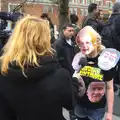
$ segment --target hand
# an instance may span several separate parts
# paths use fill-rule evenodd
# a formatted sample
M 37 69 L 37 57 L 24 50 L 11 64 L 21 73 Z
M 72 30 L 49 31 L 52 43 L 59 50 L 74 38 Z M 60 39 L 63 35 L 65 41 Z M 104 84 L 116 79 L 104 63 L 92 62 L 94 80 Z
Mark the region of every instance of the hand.
M 105 118 L 105 120 L 114 120 L 112 119 L 113 115 L 112 113 L 108 113 L 107 111 Z
M 80 75 L 76 70 L 73 75 L 73 77 L 77 78 L 78 79 L 82 78 L 81 77 Z
M 81 97 L 85 94 L 86 90 L 85 84 L 83 79 L 80 75 L 80 73 L 74 72 L 73 77 L 77 78 L 78 90 L 78 96 Z

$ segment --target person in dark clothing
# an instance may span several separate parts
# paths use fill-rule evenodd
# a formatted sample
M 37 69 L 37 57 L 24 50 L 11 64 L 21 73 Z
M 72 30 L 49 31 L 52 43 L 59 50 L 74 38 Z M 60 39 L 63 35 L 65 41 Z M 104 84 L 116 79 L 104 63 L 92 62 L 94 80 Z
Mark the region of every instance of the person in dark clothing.
M 80 27 L 77 23 L 79 19 L 77 15 L 75 14 L 70 14 L 70 22 L 73 26 L 75 31 L 75 37 L 80 30 Z
M 114 15 L 117 18 L 115 19 L 115 28 L 116 28 L 116 33 L 118 36 L 116 40 L 116 47 L 115 47 L 116 49 L 119 50 L 120 53 L 120 22 L 119 22 L 120 21 L 120 2 L 119 3 L 117 3 L 119 6 L 117 13 L 115 14 L 116 13 L 112 14 L 111 19 L 113 18 Z M 114 79 L 114 82 L 115 84 L 119 84 L 120 85 L 120 62 L 119 63 L 116 71 L 116 75 Z M 116 91 L 118 89 L 116 85 L 114 88 L 116 88 Z M 116 7 L 113 8 L 115 9 Z M 114 6 L 115 6 L 115 5 Z
M 72 24 L 65 24 L 63 28 L 63 30 L 61 34 L 58 39 L 58 41 L 57 39 L 54 45 L 53 44 L 55 51 L 56 49 L 57 55 L 57 57 L 62 67 L 68 70 L 71 76 L 72 76 L 72 75 L 74 71 L 71 64 L 77 49 L 75 49 L 75 44 L 74 33 L 74 29 Z
M 14 31 L 11 36 L 4 48 L 3 53 L 0 59 L 0 120 L 65 120 L 62 114 L 62 107 L 63 107 L 69 110 L 73 108 L 72 84 L 71 83 L 72 81 L 68 71 L 61 67 L 57 61 L 50 43 L 50 31 L 49 26 L 46 21 L 43 20 L 34 16 L 26 16 L 17 23 L 15 27 Z
M 71 76 L 73 75 L 74 71 L 72 67 L 72 63 L 74 56 L 77 52 L 77 46 L 75 45 L 75 41 L 74 34 L 75 36 L 74 32 L 74 28 L 72 24 L 68 23 L 69 24 L 65 24 L 63 27 L 63 30 L 61 34 L 58 39 L 58 41 L 57 39 L 54 45 L 53 44 L 55 51 L 56 49 L 57 55 L 58 60 L 62 67 L 68 70 Z M 75 114 L 74 116 L 74 111 L 71 110 L 70 113 L 70 119 L 72 120 L 72 118 L 76 118 Z
M 76 24 L 78 21 L 79 20 L 77 15 L 75 14 L 70 14 L 70 21 L 72 24 Z
M 120 2 L 116 2 L 116 4 L 115 2 L 112 9 L 112 13 L 111 16 L 108 21 L 107 24 L 107 26 L 110 32 L 109 33 L 107 29 L 106 31 L 106 28 L 102 29 L 104 30 L 102 33 L 102 41 L 104 45 L 108 48 L 114 48 L 118 50 L 119 52 L 120 50 L 120 31 L 119 33 L 120 29 L 120 21 L 119 23 L 120 19 Z M 116 71 L 116 74 L 114 79 L 114 83 L 116 84 L 120 84 L 120 66 L 119 63 Z M 116 91 L 116 86 L 115 89 Z M 110 27 L 111 25 L 111 29 Z
M 49 21 L 50 27 L 50 28 L 54 29 L 54 26 L 50 18 L 47 13 L 43 13 L 41 16 L 42 19 L 45 19 Z
M 120 11 L 118 7 L 118 9 L 114 9 L 117 7 L 114 7 L 114 6 L 119 5 L 120 8 L 120 2 L 118 5 L 118 2 L 113 6 L 113 12 L 111 16 L 106 24 L 104 29 L 103 30 L 101 36 L 102 34 L 102 38 L 103 40 L 102 41 L 105 46 L 109 48 L 110 46 L 110 48 L 114 48 L 118 50 L 119 51 L 120 51 L 120 47 L 119 46 L 120 42 L 119 41 L 120 37 L 118 31 L 119 33 L 118 27 L 119 29 L 119 20 L 116 19 L 119 19 L 120 15 Z M 108 27 L 108 31 L 107 29 Z
M 98 20 L 99 28 L 98 26 L 99 30 L 99 32 L 100 34 L 103 29 L 105 25 L 105 21 L 103 20 L 104 18 L 103 11 L 101 10 L 99 10 L 98 15 Z
M 82 28 L 86 26 L 90 26 L 100 34 L 101 30 L 101 24 L 99 24 L 98 16 L 99 12 L 98 5 L 94 3 L 91 3 L 88 7 L 88 13 L 87 17 L 84 18 L 86 19 L 84 19 L 82 24 Z
M 120 50 L 120 46 L 119 48 L 120 42 L 119 41 L 120 37 L 119 32 L 119 26 L 120 28 L 119 24 L 120 12 L 120 2 L 116 2 L 113 6 L 112 12 L 113 12 L 111 15 L 111 16 L 106 24 L 106 27 L 103 29 L 102 34 L 102 38 L 103 40 L 102 41 L 105 46 L 108 47 L 114 48 L 118 50 L 119 52 Z M 106 28 L 107 26 L 109 30 L 109 33 L 108 30 Z
M 120 2 L 115 2 L 112 9 L 112 13 L 109 19 L 109 21 L 114 21 L 115 18 L 119 16 L 120 16 Z
M 56 40 L 54 36 L 54 26 L 51 19 L 50 18 L 47 13 L 43 13 L 41 16 L 41 18 L 49 21 L 50 31 L 51 29 L 50 33 L 51 31 L 51 44 L 53 44 Z

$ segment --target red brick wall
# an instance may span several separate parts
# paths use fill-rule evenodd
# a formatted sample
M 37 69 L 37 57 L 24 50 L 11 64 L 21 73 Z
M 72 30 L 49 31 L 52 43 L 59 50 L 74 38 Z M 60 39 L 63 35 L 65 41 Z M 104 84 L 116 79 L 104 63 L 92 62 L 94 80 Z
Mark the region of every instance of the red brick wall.
M 24 0 L 1 0 L 1 11 L 3 11 L 7 12 L 8 10 L 8 3 L 17 3 L 15 4 L 20 3 Z
M 27 4 L 23 7 L 25 8 L 22 8 L 22 12 L 26 14 L 30 14 L 39 16 L 40 17 L 43 12 L 44 4 L 36 4 L 30 5 L 32 4 Z M 53 8 L 53 13 L 49 12 L 48 13 L 48 14 L 50 17 L 53 23 L 54 24 L 56 24 L 58 26 L 59 21 L 58 16 L 58 7 L 55 5 L 51 5 Z M 12 3 L 16 4 L 23 3 L 21 2 L 25 0 L 1 0 L 2 5 L 1 3 L 2 11 L 8 11 L 8 3 Z M 79 18 L 79 20 L 78 24 L 81 25 L 83 18 L 83 16 L 81 16 L 81 12 L 79 7 L 77 10 L 77 14 Z M 108 13 L 108 11 L 103 11 L 106 13 Z
M 44 5 L 42 4 L 36 4 L 34 5 L 26 4 L 24 8 L 23 7 L 23 12 L 27 14 L 37 15 L 39 18 L 43 12 L 43 9 Z M 58 25 L 59 22 L 58 17 L 57 6 L 52 5 L 53 7 L 53 13 L 49 12 L 48 11 L 48 15 L 49 15 L 51 19 L 54 24 Z M 48 5 L 47 4 L 47 6 L 48 6 Z

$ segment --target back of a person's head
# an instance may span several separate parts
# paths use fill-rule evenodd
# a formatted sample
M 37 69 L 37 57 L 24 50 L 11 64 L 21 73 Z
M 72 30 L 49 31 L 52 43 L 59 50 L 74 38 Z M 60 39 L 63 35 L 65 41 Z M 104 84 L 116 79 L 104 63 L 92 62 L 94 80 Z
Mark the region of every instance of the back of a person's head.
M 91 3 L 90 5 L 89 3 L 88 9 L 88 13 L 92 13 L 96 8 L 97 10 L 97 4 L 93 3 Z
M 41 16 L 42 19 L 48 20 L 51 28 L 53 28 L 54 27 L 50 17 L 49 17 L 47 13 L 43 13 Z
M 76 24 L 78 21 L 78 16 L 75 14 L 70 14 L 70 21 L 72 24 Z
M 20 20 L 18 21 L 12 34 L 8 41 L 3 50 L 3 54 L 1 58 L 2 62 L 1 73 L 7 73 L 8 69 L 8 65 L 14 61 L 20 66 L 23 71 L 24 71 L 24 67 L 27 63 L 27 65 L 38 66 L 38 63 L 37 58 L 41 56 L 50 55 L 52 55 L 52 51 L 50 41 L 51 38 L 50 33 L 49 23 L 48 22 L 37 17 L 28 15 L 29 16 L 26 16 Z
M 113 12 L 120 12 L 120 2 L 115 2 L 112 9 Z
M 43 13 L 41 16 L 42 19 L 47 19 L 48 18 L 48 14 L 47 13 Z

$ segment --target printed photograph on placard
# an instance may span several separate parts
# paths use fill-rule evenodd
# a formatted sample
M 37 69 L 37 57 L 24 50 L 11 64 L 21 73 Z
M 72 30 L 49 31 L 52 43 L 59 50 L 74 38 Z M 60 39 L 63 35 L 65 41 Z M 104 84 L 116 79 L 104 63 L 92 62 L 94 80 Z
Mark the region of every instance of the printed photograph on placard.
M 103 67 L 108 67 L 108 69 L 113 68 L 111 67 L 115 64 L 117 56 L 116 53 L 108 52 L 108 51 L 104 53 L 103 54 L 99 60 L 99 64 Z
M 95 103 L 100 101 L 104 95 L 105 93 L 105 82 L 94 82 L 90 83 L 87 90 L 87 94 L 88 98 L 90 101 L 90 102 Z

